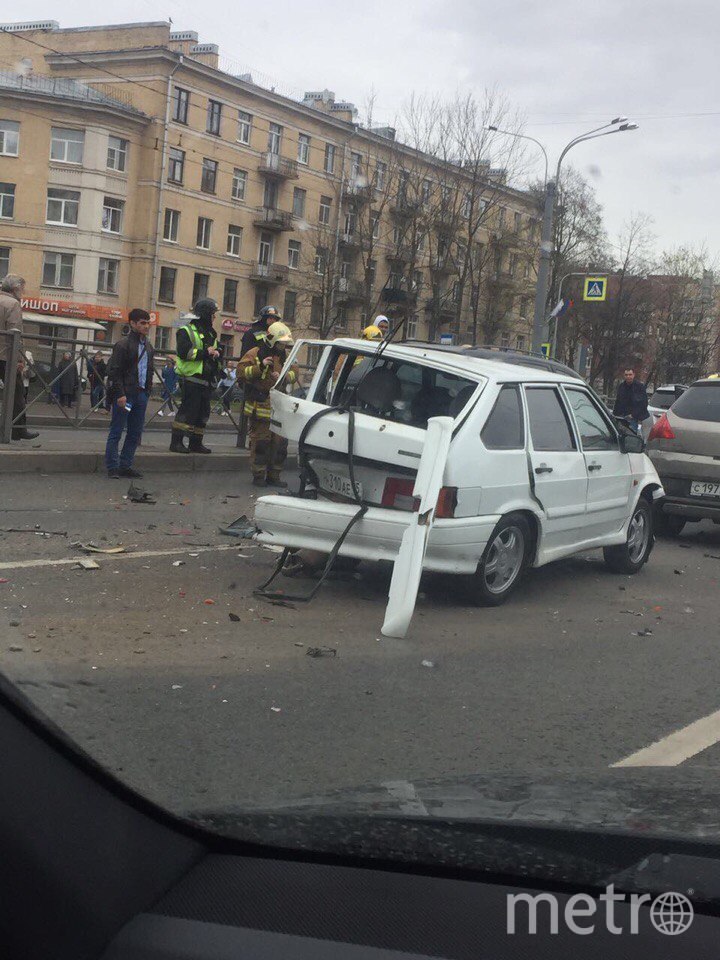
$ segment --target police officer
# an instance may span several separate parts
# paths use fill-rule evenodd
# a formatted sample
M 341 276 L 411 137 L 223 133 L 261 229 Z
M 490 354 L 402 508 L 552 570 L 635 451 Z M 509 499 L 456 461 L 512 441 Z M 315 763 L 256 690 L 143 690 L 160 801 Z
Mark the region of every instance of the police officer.
M 199 453 L 208 454 L 212 451 L 202 443 L 210 413 L 212 392 L 218 376 L 220 352 L 217 347 L 217 335 L 212 325 L 214 315 L 218 309 L 217 303 L 208 297 L 196 302 L 192 313 L 184 317 L 188 322 L 177 331 L 177 352 L 176 371 L 180 379 L 181 401 L 172 429 L 170 451 L 178 453 Z M 188 448 L 184 444 L 185 435 L 189 438 Z
M 238 366 L 238 380 L 242 379 L 245 386 L 244 414 L 249 418 L 250 452 L 250 462 L 254 486 L 273 486 L 283 488 L 288 484 L 279 477 L 287 456 L 287 440 L 271 432 L 271 403 L 269 393 L 277 381 L 286 359 L 287 351 L 293 344 L 291 331 L 284 323 L 277 321 L 269 326 L 266 339 L 243 355 Z M 285 382 L 289 385 L 296 383 L 299 377 L 299 369 L 294 364 L 287 374 Z
M 271 323 L 282 320 L 279 310 L 275 306 L 267 305 L 260 312 L 258 318 L 252 325 L 243 335 L 241 342 L 241 357 L 245 355 L 251 349 L 258 346 L 266 339 L 268 327 Z

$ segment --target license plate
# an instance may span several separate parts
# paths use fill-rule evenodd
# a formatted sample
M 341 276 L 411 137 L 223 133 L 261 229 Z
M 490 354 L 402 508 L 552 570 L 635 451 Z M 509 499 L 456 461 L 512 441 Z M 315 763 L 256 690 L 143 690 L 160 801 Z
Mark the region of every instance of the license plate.
M 353 492 L 353 487 L 351 482 L 349 476 L 332 472 L 327 470 L 322 470 L 317 472 L 321 487 L 325 490 L 354 500 L 355 496 Z M 362 485 L 356 480 L 355 487 L 361 499 L 363 495 Z
M 720 497 L 720 482 L 698 481 L 691 482 L 690 492 L 692 496 L 707 497 Z

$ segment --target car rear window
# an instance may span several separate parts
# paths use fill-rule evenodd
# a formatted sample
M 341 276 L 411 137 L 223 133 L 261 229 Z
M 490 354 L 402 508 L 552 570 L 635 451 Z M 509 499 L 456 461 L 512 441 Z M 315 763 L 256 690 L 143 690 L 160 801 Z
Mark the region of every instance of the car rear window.
M 694 385 L 684 392 L 678 400 L 672 405 L 672 412 L 685 419 L 720 423 L 720 382 Z
M 494 406 L 481 433 L 481 439 L 486 448 L 493 450 L 510 450 L 524 448 L 524 423 L 519 390 L 517 386 L 507 385 L 502 387 Z
M 649 403 L 650 406 L 666 410 L 675 402 L 675 395 L 674 391 L 655 391 L 651 397 Z
M 317 402 L 343 406 L 348 404 L 355 410 L 390 421 L 425 428 L 429 419 L 438 416 L 457 417 L 479 386 L 478 382 L 456 374 L 394 357 L 383 356 L 378 361 L 373 357 L 348 351 L 333 351 L 324 378 L 313 397 Z

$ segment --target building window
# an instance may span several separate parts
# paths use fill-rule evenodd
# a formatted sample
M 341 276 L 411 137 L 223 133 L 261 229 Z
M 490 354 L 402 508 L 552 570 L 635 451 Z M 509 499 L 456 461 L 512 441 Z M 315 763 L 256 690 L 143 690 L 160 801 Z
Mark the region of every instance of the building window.
M 328 174 L 333 174 L 335 167 L 336 147 L 332 144 L 328 143 L 325 145 L 324 162 L 324 172 Z
M 523 278 L 528 280 L 530 273 L 530 261 L 526 259 L 523 266 Z
M 296 320 L 297 302 L 297 293 L 294 291 L 286 290 L 284 298 L 283 317 L 284 321 L 291 323 Z
M 124 201 L 108 197 L 105 197 L 103 201 L 102 220 L 102 229 L 108 232 L 121 233 L 123 220 L 124 206 Z
M 530 315 L 531 300 L 528 298 L 522 298 L 520 302 L 520 315 L 521 319 L 527 319 Z
M 282 126 L 276 123 L 269 123 L 268 142 L 268 152 L 277 156 L 280 152 L 283 128 Z
M 418 316 L 415 315 L 407 318 L 405 329 L 405 336 L 409 341 L 417 338 Z
M 288 245 L 288 266 L 292 269 L 299 269 L 300 264 L 301 242 L 297 240 L 289 240 Z
M 98 281 L 98 293 L 116 294 L 118 290 L 118 281 L 120 261 L 116 259 L 100 258 L 99 262 Z
M 12 219 L 14 215 L 15 189 L 16 184 L 6 183 L 0 183 L 0 218 L 5 219 Z
M 397 225 L 395 225 L 393 229 L 393 244 L 397 246 L 401 244 L 403 239 L 403 233 L 402 228 Z
M 386 284 L 386 289 L 396 290 L 400 288 L 401 284 L 401 275 L 395 271 L 391 271 L 388 276 L 388 280 Z
M 202 162 L 201 189 L 204 192 L 214 194 L 216 191 L 216 187 L 218 167 L 218 162 L 204 157 Z
M 426 245 L 426 233 L 419 233 L 417 240 L 417 248 L 418 252 L 424 252 Z
M 113 136 L 109 136 L 108 145 L 107 160 L 106 164 L 107 168 L 120 172 L 126 171 L 127 165 L 128 140 Z
M 351 152 L 351 177 L 355 179 L 359 178 L 362 173 L 363 158 L 361 153 L 357 152 Z
M 469 219 L 471 215 L 473 203 L 473 198 L 471 192 L 466 192 L 464 196 L 462 214 L 465 219 Z
M 175 87 L 173 97 L 173 119 L 177 122 L 187 125 L 188 119 L 188 112 L 190 100 L 190 95 L 188 90 L 177 87 Z
M 509 349 L 510 343 L 510 338 L 508 334 L 502 334 L 500 345 L 502 349 Z
M 232 186 L 232 199 L 238 201 L 244 201 L 245 197 L 247 182 L 247 172 L 243 170 L 235 168 L 233 173 Z
M 413 272 L 412 287 L 412 292 L 418 295 L 423 285 L 423 274 L 422 270 L 416 270 Z
M 371 216 L 371 232 L 372 238 L 376 240 L 380 238 L 380 217 L 377 213 L 373 212 Z
M 318 296 L 313 296 L 311 300 L 310 319 L 309 326 L 312 328 L 320 328 L 322 323 L 323 313 L 323 304 L 322 297 Z
M 338 329 L 345 329 L 347 326 L 347 309 L 344 304 L 337 307 L 335 322 L 335 327 Z
M 452 298 L 452 302 L 457 304 L 461 298 L 461 283 L 457 281 L 453 283 L 451 296 Z
M 306 190 L 301 188 L 295 187 L 293 193 L 293 205 L 292 210 L 293 216 L 300 218 L 304 218 L 305 212 L 306 194 Z
M 298 162 L 305 165 L 309 165 L 310 153 L 310 136 L 303 134 L 299 134 L 298 141 L 298 151 L 297 156 Z
M 246 145 L 250 143 L 252 124 L 252 115 L 247 112 L 240 110 L 238 112 L 238 127 L 237 138 L 238 142 Z
M 45 286 L 72 289 L 73 283 L 75 256 L 71 254 L 45 252 L 43 262 L 42 284 Z
M 377 264 L 376 260 L 372 259 L 368 261 L 367 270 L 367 277 L 369 281 L 370 287 L 374 287 L 376 282 L 377 274 Z
M 324 275 L 326 268 L 327 250 L 323 247 L 317 247 L 315 256 L 314 267 L 315 273 L 319 275 Z
M 208 102 L 206 128 L 207 133 L 217 136 L 219 136 L 221 131 L 221 123 L 222 105 L 220 102 L 210 99 Z
M 165 352 L 169 352 L 171 344 L 171 336 L 172 328 L 167 326 L 157 326 L 155 330 L 155 339 L 154 346 L 156 351 Z
M 204 217 L 199 217 L 197 227 L 196 246 L 203 249 L 209 249 L 211 244 L 212 220 Z
M 170 148 L 169 153 L 167 180 L 171 182 L 179 184 L 183 184 L 184 174 L 185 152 L 176 148 Z
M 195 273 L 194 275 L 192 295 L 192 304 L 195 304 L 198 300 L 206 298 L 208 295 L 209 283 L 209 275 L 201 273 Z
M 241 226 L 230 224 L 228 228 L 227 245 L 226 251 L 228 255 L 239 257 L 241 252 L 242 236 L 243 231 Z
M 526 339 L 524 335 L 518 335 L 516 338 L 516 349 L 519 351 L 524 351 L 526 348 Z
M 223 312 L 235 313 L 237 309 L 237 301 L 238 281 L 233 279 L 226 278 L 224 282 L 223 301 Z
M 84 131 L 66 128 L 52 127 L 51 136 L 50 159 L 55 161 L 81 164 L 83 160 L 84 144 Z
M 271 233 L 266 232 L 262 232 L 260 236 L 258 251 L 258 263 L 264 266 L 268 266 L 273 262 L 274 246 L 274 239 Z
M 178 238 L 180 217 L 180 211 L 168 208 L 165 209 L 164 222 L 163 239 L 170 242 L 177 242 Z
M 168 303 L 173 303 L 175 299 L 175 288 L 177 273 L 177 269 L 170 267 L 162 266 L 160 272 L 160 277 L 158 299 L 163 302 Z
M 352 262 L 347 260 L 342 260 L 340 267 L 340 275 L 342 279 L 350 279 L 352 275 Z
M 517 269 L 518 258 L 518 254 L 513 254 L 509 257 L 508 264 L 508 274 L 513 277 L 515 277 Z
M 506 220 L 506 209 L 500 206 L 498 214 L 498 228 L 502 230 L 505 226 Z
M 0 281 L 5 278 L 10 271 L 10 258 L 11 248 L 7 247 L 0 247 Z
M 269 303 L 269 287 L 264 284 L 258 284 L 256 288 L 254 303 L 253 316 L 258 316 L 261 309 Z
M 375 186 L 378 191 L 384 191 L 387 184 L 387 163 L 379 160 L 376 163 L 376 181 Z
M 345 228 L 344 233 L 349 237 L 353 236 L 356 230 L 357 216 L 355 212 L 351 210 L 346 213 L 345 220 Z
M 329 225 L 331 217 L 331 207 L 332 201 L 331 197 L 321 196 L 320 200 L 318 222 L 323 225 Z
M 521 230 L 521 214 L 518 212 L 514 212 L 514 231 L 519 234 Z
M 0 120 L 0 155 L 9 156 L 18 156 L 19 152 L 19 122 L 7 120 Z
M 423 204 L 427 204 L 430 202 L 432 195 L 432 181 L 426 177 L 423 181 L 421 189 L 421 197 Z
M 76 226 L 78 221 L 80 191 L 72 191 L 55 188 L 49 188 L 47 198 L 46 223 L 59 224 Z

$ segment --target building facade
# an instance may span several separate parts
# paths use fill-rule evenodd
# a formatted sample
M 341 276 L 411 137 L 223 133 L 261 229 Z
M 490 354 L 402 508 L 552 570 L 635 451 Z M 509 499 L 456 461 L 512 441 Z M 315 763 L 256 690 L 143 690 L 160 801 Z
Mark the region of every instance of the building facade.
M 154 314 L 156 347 L 173 349 L 172 329 L 199 296 L 210 295 L 221 305 L 219 325 L 229 352 L 236 355 L 242 332 L 267 302 L 277 305 L 298 334 L 355 334 L 379 312 L 406 317 L 410 336 L 434 339 L 449 332 L 458 340 L 528 348 L 539 235 L 537 202 L 529 195 L 506 185 L 500 172 L 431 157 L 396 141 L 392 128 L 368 129 L 356 123 L 356 110 L 325 89 L 295 101 L 220 68 L 219 50 L 192 32 L 172 33 L 167 22 L 66 29 L 49 23 L 8 25 L 0 37 L 0 273 L 11 271 L 27 277 L 29 310 L 50 316 L 83 317 L 104 323 L 108 343 L 118 339 L 131 307 L 144 306 Z

